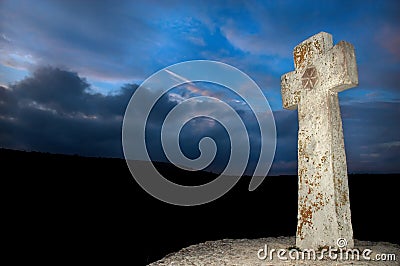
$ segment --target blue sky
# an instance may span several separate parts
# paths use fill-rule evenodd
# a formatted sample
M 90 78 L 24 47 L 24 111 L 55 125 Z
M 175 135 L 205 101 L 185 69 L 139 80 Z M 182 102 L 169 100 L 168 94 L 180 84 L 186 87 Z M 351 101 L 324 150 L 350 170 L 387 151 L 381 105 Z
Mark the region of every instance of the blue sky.
M 120 129 L 124 109 L 135 87 L 154 72 L 172 64 L 188 60 L 203 59 L 220 61 L 235 66 L 249 75 L 262 89 L 274 112 L 278 135 L 277 153 L 272 169 L 274 173 L 296 173 L 296 160 L 297 112 L 283 110 L 280 92 L 280 75 L 293 70 L 292 50 L 301 41 L 321 31 L 332 33 L 335 43 L 344 39 L 355 46 L 359 73 L 359 86 L 340 94 L 347 156 L 350 172 L 400 172 L 400 139 L 399 134 L 400 90 L 400 5 L 397 1 L 150 1 L 19 1 L 3 0 L 0 6 L 0 147 L 99 156 L 121 156 Z M 217 87 L 203 86 L 207 93 L 227 98 L 229 94 Z M 170 97 L 161 102 L 166 110 L 175 104 Z M 187 92 L 175 90 L 175 96 L 189 97 Z M 194 127 L 188 129 L 187 138 L 194 134 Z M 202 122 L 203 132 L 207 131 L 209 123 Z

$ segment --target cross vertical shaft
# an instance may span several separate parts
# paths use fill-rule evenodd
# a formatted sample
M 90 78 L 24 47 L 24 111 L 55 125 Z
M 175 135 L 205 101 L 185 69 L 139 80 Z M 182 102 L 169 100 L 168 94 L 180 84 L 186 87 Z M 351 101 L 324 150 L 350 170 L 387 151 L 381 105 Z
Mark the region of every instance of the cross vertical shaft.
M 283 107 L 291 110 L 298 109 L 299 128 L 298 137 L 298 179 L 299 184 L 298 201 L 298 221 L 296 239 L 296 244 L 300 249 L 311 248 L 317 249 L 326 246 L 335 246 L 338 238 L 345 238 L 348 242 L 348 247 L 354 246 L 351 220 L 346 159 L 339 102 L 337 93 L 358 85 L 358 76 L 353 45 L 343 42 L 333 46 L 332 38 L 330 34 L 322 32 L 304 41 L 294 48 L 294 55 L 295 71 L 284 74 L 281 79 L 281 84 Z

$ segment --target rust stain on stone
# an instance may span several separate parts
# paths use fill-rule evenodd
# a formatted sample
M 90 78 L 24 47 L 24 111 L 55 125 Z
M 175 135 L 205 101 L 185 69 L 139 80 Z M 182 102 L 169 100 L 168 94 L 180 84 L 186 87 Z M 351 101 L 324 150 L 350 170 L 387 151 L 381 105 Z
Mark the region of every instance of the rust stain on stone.
M 299 139 L 298 144 L 299 142 L 298 146 L 299 144 L 298 151 L 301 155 L 302 154 L 304 153 L 304 149 L 303 144 L 301 139 Z
M 294 59 L 295 67 L 296 69 L 303 65 L 304 63 L 307 59 L 311 49 L 311 42 L 307 42 L 303 44 L 296 47 L 295 48 L 293 53 L 294 55 Z
M 296 91 L 294 94 L 294 98 L 296 105 L 300 100 L 300 91 Z
M 318 171 L 315 175 L 315 180 L 319 180 L 323 177 L 322 176 Z
M 298 230 L 298 234 L 302 240 L 303 238 L 304 240 L 303 227 L 306 226 L 312 227 L 312 217 L 313 213 L 312 208 L 311 206 L 307 206 L 303 205 L 300 209 L 299 212 L 300 216 L 299 218 L 299 222 L 297 230 Z
M 314 46 L 318 52 L 320 54 L 324 53 L 323 52 L 320 42 L 317 40 L 315 41 L 314 42 Z

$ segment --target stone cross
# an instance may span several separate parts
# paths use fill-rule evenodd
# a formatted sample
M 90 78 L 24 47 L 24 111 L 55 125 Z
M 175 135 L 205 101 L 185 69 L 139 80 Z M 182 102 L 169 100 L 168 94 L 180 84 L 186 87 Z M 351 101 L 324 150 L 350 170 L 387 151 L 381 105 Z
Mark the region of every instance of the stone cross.
M 347 240 L 347 249 L 354 246 L 349 197 L 347 169 L 341 118 L 338 96 L 338 92 L 354 87 L 358 85 L 358 76 L 354 48 L 351 44 L 343 41 L 333 46 L 332 35 L 321 32 L 302 42 L 293 49 L 295 70 L 285 74 L 281 78 L 281 88 L 283 107 L 290 110 L 298 109 L 299 130 L 298 137 L 298 219 L 296 238 L 296 246 L 302 249 L 311 248 L 316 249 L 328 246 L 336 247 L 337 240 L 343 238 Z

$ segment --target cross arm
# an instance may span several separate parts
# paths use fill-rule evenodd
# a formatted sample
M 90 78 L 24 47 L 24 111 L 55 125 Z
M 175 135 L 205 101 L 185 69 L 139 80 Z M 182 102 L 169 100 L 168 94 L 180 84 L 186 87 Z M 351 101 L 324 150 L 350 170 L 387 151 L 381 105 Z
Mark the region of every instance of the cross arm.
M 320 69 L 319 73 L 322 86 L 331 90 L 335 92 L 340 92 L 358 85 L 358 74 L 355 56 L 355 53 L 353 45 L 345 41 L 341 41 L 327 52 L 320 61 Z
M 300 95 L 301 81 L 298 74 L 297 75 L 297 71 L 293 71 L 285 74 L 281 76 L 281 92 L 282 98 L 283 108 L 291 110 L 295 110 L 296 109 L 300 99 Z

